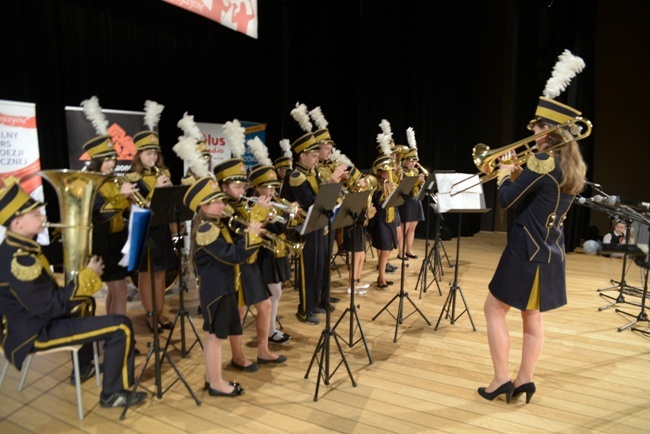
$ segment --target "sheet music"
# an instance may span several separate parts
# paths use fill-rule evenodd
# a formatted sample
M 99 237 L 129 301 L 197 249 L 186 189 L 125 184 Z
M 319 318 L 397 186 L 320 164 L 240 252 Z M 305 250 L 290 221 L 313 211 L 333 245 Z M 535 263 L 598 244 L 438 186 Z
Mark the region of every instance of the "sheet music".
M 438 203 L 438 212 L 443 213 L 453 209 L 462 209 L 466 210 L 473 209 L 480 209 L 484 206 L 481 201 L 483 190 L 477 174 L 455 173 L 436 173 L 436 182 L 438 186 L 438 192 L 436 196 Z
M 452 209 L 478 209 L 482 208 L 481 199 L 481 195 L 476 193 L 469 193 L 465 192 L 463 193 L 452 196 L 448 193 L 438 193 L 436 196 L 438 203 L 438 212 L 444 213 Z

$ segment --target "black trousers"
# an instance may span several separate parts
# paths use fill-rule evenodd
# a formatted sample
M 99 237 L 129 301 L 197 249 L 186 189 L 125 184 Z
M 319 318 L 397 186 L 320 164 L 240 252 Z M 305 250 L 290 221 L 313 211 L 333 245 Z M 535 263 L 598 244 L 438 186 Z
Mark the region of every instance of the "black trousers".
M 329 292 L 325 292 L 329 283 L 328 272 L 329 274 L 329 258 L 327 257 L 329 236 L 323 236 L 323 230 L 319 230 L 308 234 L 303 237 L 305 244 L 301 257 L 301 274 L 299 295 L 300 299 L 300 304 L 299 309 L 306 313 L 314 312 L 316 305 L 321 302 L 321 295 Z
M 134 360 L 134 333 L 132 324 L 130 319 L 123 315 L 104 315 L 106 316 L 71 318 L 63 318 L 54 320 L 47 326 L 43 328 L 34 344 L 33 351 L 45 350 L 68 345 L 84 344 L 79 353 L 79 364 L 83 366 L 90 363 L 93 357 L 92 342 L 97 341 L 104 341 L 104 368 L 102 393 L 109 394 L 129 388 L 134 382 L 133 374 Z

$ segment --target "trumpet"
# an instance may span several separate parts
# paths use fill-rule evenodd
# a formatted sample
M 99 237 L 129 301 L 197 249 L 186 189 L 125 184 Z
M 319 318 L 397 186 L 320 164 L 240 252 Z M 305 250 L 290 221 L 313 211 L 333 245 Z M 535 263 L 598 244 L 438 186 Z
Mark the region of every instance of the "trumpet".
M 416 160 L 415 165 L 419 171 L 427 177 L 429 176 L 429 172 L 417 161 Z
M 508 156 L 502 161 L 507 164 L 520 165 L 524 165 L 538 148 L 536 144 L 531 146 L 529 144 L 547 135 L 566 129 L 570 130 L 570 138 L 565 138 L 560 142 L 549 146 L 542 152 L 547 153 L 564 146 L 573 141 L 578 141 L 588 137 L 591 133 L 593 127 L 591 122 L 587 119 L 580 117 L 575 117 L 561 124 L 556 125 L 529 137 L 505 146 L 492 150 L 486 145 L 482 143 L 477 144 L 473 149 L 473 160 L 480 172 L 485 175 L 479 177 L 479 183 L 466 187 L 462 190 L 451 193 L 451 197 L 455 195 L 496 178 L 498 173 L 496 169 L 501 157 Z M 451 185 L 452 190 L 456 186 L 465 182 L 475 175 L 468 177 Z M 515 156 L 509 156 L 510 152 L 515 152 Z M 518 151 L 516 149 L 522 147 L 525 149 Z
M 276 255 L 282 253 L 282 249 L 288 247 L 294 250 L 297 255 L 300 255 L 304 247 L 304 243 L 294 242 L 284 239 L 265 230 L 260 235 L 263 239 L 262 246 L 267 249 L 273 251 Z M 222 216 L 228 219 L 227 226 L 234 232 L 239 235 L 243 235 L 245 233 L 243 227 L 248 228 L 249 224 L 247 221 L 231 212 L 224 210 L 222 212 Z M 235 226 L 236 222 L 240 227 Z
M 137 191 L 133 191 L 129 196 L 133 201 L 136 205 L 142 208 L 149 208 L 150 204 L 148 200 Z M 116 185 L 119 191 L 125 181 L 123 177 L 119 176 L 114 176 L 112 180 Z
M 287 201 L 287 203 L 282 203 L 275 201 L 270 202 L 270 206 L 277 211 L 288 213 L 292 220 L 298 213 L 298 205 Z M 259 203 L 259 197 L 248 197 L 243 195 L 239 198 L 247 202 L 254 203 Z M 286 223 L 286 219 L 280 216 L 277 216 L 279 222 Z
M 307 211 L 300 209 L 299 204 L 293 203 L 286 199 L 278 196 L 274 196 L 273 200 L 282 205 L 290 208 L 289 214 L 293 220 L 296 216 L 304 220 L 307 215 Z

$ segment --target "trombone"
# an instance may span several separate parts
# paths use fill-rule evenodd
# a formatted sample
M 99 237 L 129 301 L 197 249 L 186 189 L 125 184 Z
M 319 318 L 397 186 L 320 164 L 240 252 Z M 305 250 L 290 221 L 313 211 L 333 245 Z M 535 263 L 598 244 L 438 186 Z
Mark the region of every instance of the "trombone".
M 298 255 L 300 255 L 304 247 L 305 242 L 291 242 L 265 230 L 260 235 L 263 239 L 262 246 L 267 249 L 273 251 L 276 255 L 281 254 L 283 249 L 287 247 L 291 248 Z M 228 219 L 227 226 L 234 232 L 239 235 L 244 235 L 244 230 L 240 227 L 235 226 L 235 223 L 248 229 L 249 224 L 246 220 L 236 215 L 228 210 L 222 210 L 222 216 Z
M 590 136 L 592 129 L 592 123 L 587 119 L 580 117 L 576 117 L 561 124 L 556 125 L 542 132 L 533 135 L 527 138 L 493 150 L 488 146 L 482 143 L 477 144 L 473 149 L 473 161 L 476 166 L 483 175 L 479 177 L 479 182 L 454 192 L 454 187 L 464 183 L 476 175 L 472 175 L 451 185 L 451 196 L 456 195 L 476 186 L 490 181 L 496 178 L 498 173 L 497 166 L 499 162 L 499 158 L 513 151 L 517 153 L 514 156 L 504 159 L 502 163 L 521 166 L 529 159 L 538 148 L 536 144 L 529 147 L 529 143 L 534 142 L 538 139 L 563 129 L 568 129 L 570 133 L 571 137 L 565 139 L 559 143 L 551 145 L 544 150 L 544 154 L 564 146 L 573 141 L 578 141 Z M 520 152 L 516 149 L 521 147 L 525 147 Z

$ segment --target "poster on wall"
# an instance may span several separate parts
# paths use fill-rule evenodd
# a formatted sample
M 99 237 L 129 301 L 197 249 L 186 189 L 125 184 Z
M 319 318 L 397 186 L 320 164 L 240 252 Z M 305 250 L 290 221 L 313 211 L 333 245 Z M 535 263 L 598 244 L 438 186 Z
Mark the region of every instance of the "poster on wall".
M 211 123 L 197 122 L 196 124 L 204 136 L 212 157 L 210 167 L 213 168 L 221 162 L 231 158 L 231 153 L 230 149 L 226 143 L 223 133 L 223 124 L 217 123 Z M 245 130 L 246 141 L 253 139 L 255 137 L 259 137 L 262 142 L 266 142 L 266 124 L 246 121 L 240 121 L 241 125 Z M 243 157 L 248 170 L 258 162 L 249 149 L 248 145 L 246 145 L 246 151 Z M 187 171 L 187 165 L 185 165 L 185 171 Z
M 257 0 L 162 0 L 166 2 L 219 23 L 226 27 L 251 37 L 257 39 L 258 35 L 258 13 Z
M 144 112 L 106 109 L 101 109 L 109 123 L 108 132 L 118 154 L 115 174 L 123 174 L 129 170 L 133 158 L 136 152 L 132 137 L 137 133 L 145 128 L 143 124 Z M 86 118 L 81 107 L 65 106 L 68 145 L 69 167 L 74 170 L 81 170 L 90 163 L 90 158 L 83 149 L 83 145 L 97 135 L 92 123 Z
M 33 103 L 0 100 L 0 178 L 2 187 L 6 183 L 20 182 L 21 187 L 37 201 L 44 202 L 42 179 L 38 176 L 29 177 L 41 169 L 36 119 L 35 104 Z M 36 240 L 42 244 L 48 244 L 49 240 L 45 230 Z M 4 227 L 0 226 L 0 241 L 4 238 Z

